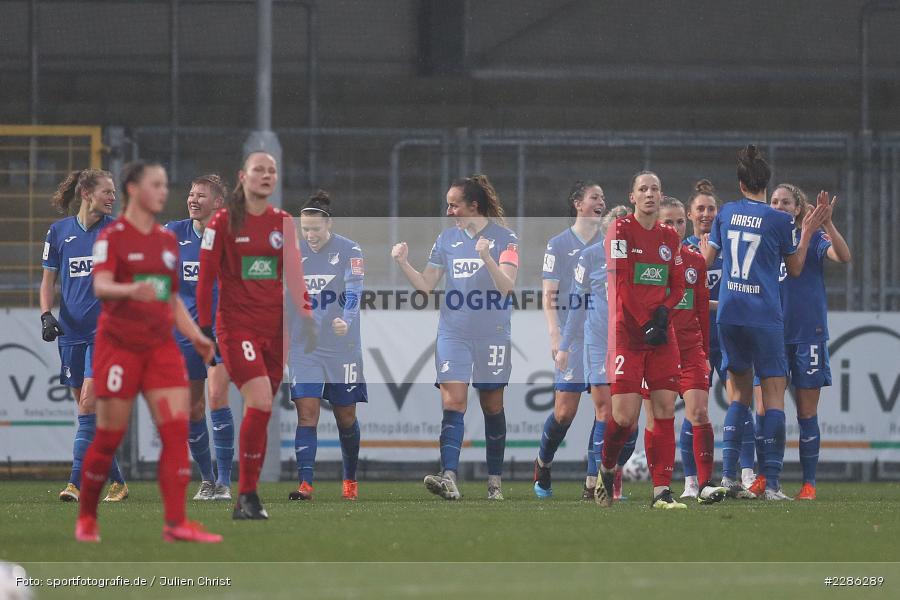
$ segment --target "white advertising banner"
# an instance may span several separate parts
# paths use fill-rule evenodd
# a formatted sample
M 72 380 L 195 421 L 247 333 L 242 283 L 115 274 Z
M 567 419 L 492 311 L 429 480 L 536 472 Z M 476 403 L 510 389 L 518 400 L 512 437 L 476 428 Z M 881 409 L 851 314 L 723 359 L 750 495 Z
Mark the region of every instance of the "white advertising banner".
M 434 311 L 362 311 L 364 369 L 370 402 L 359 407 L 363 459 L 399 461 L 437 461 L 441 414 L 439 392 L 433 385 L 435 373 L 433 350 L 438 317 Z M 818 413 L 822 436 L 821 461 L 900 461 L 900 313 L 832 313 L 829 319 L 832 386 L 823 390 Z M 70 460 L 75 426 L 75 403 L 67 388 L 59 385 L 59 359 L 56 346 L 40 339 L 39 310 L 16 309 L 0 312 L 0 442 L 0 459 L 16 461 Z M 535 456 L 544 420 L 553 406 L 552 369 L 545 323 L 540 310 L 516 311 L 513 317 L 512 382 L 505 394 L 508 433 L 507 458 L 528 462 Z M 556 458 L 565 462 L 585 459 L 593 410 L 586 394 L 574 423 Z M 474 390 L 470 392 L 462 460 L 484 461 L 484 434 L 482 414 Z M 318 458 L 337 461 L 341 456 L 335 423 L 328 410 L 321 411 Z M 279 398 L 283 460 L 292 460 L 296 412 L 286 398 Z M 145 407 L 139 410 L 139 454 L 142 460 L 155 461 L 159 444 Z M 722 386 L 714 379 L 710 402 L 710 417 L 719 443 L 726 405 Z M 791 397 L 787 397 L 788 460 L 796 462 L 798 431 Z M 239 416 L 240 398 L 232 388 L 233 411 Z

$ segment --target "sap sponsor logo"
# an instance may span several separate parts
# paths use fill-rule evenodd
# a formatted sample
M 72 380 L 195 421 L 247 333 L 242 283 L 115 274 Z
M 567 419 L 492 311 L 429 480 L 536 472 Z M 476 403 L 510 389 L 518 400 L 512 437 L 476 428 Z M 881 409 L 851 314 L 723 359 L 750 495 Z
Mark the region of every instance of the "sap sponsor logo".
M 467 278 L 471 277 L 482 267 L 484 263 L 482 259 L 474 258 L 468 259 L 454 259 L 452 265 L 453 278 Z
M 182 267 L 182 279 L 185 281 L 199 281 L 199 261 L 184 261 Z
M 304 279 L 306 283 L 308 291 L 311 295 L 317 295 L 322 292 L 335 277 L 332 273 L 328 275 L 304 275 Z
M 91 275 L 93 267 L 93 256 L 86 256 L 82 257 L 73 257 L 69 259 L 69 268 L 68 272 L 70 277 L 86 277 Z

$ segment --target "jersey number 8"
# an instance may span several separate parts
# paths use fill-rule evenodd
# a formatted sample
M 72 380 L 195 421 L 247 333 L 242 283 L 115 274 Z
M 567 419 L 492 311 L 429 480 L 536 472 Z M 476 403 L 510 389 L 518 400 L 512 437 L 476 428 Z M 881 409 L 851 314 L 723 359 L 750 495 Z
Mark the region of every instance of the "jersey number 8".
M 241 345 L 244 355 L 245 359 L 248 361 L 254 361 L 256 358 L 256 354 L 252 344 L 249 340 L 241 341 Z

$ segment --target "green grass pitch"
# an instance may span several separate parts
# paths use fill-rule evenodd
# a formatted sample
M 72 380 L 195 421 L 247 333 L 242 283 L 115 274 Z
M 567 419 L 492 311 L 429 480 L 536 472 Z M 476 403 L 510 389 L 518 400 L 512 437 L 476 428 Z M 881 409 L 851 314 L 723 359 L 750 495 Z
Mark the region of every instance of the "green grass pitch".
M 187 577 L 195 585 L 177 588 L 161 586 L 158 578 L 153 587 L 92 589 L 88 587 L 42 588 L 38 597 L 175 597 L 248 598 L 264 591 L 268 597 L 314 598 L 404 598 L 574 596 L 592 592 L 602 580 L 606 597 L 637 598 L 671 594 L 682 584 L 684 593 L 695 595 L 699 586 L 715 586 L 724 580 L 745 581 L 758 597 L 793 589 L 792 597 L 817 597 L 830 592 L 849 599 L 864 588 L 824 589 L 823 576 L 885 576 L 882 586 L 864 590 L 867 598 L 900 596 L 899 565 L 877 564 L 897 560 L 900 553 L 900 484 L 820 484 L 817 502 L 728 501 L 712 506 L 689 505 L 686 511 L 655 511 L 648 508 L 649 484 L 625 484 L 631 499 L 606 510 L 580 500 L 581 483 L 557 482 L 553 499 L 538 501 L 527 482 L 505 483 L 506 502 L 487 502 L 484 482 L 463 482 L 461 502 L 447 502 L 429 495 L 420 483 L 361 483 L 359 502 L 341 501 L 339 482 L 318 482 L 313 503 L 288 502 L 292 483 L 262 484 L 261 495 L 271 519 L 265 522 L 233 522 L 230 504 L 189 502 L 189 516 L 226 537 L 221 545 L 167 544 L 161 541 L 161 504 L 155 483 L 131 483 L 131 498 L 119 505 L 100 505 L 101 545 L 78 544 L 72 539 L 77 505 L 59 503 L 57 482 L 0 482 L 0 559 L 24 564 L 32 577 L 146 575 Z M 234 577 L 227 589 L 197 585 L 202 574 Z

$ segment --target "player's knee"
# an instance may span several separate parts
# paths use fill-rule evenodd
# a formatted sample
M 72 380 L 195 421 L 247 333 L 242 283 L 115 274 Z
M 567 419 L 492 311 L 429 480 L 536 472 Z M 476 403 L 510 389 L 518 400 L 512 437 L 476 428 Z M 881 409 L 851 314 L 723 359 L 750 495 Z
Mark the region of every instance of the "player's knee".
M 693 407 L 687 412 L 687 417 L 692 425 L 702 425 L 709 422 L 709 417 L 707 408 L 704 406 L 699 406 Z
M 558 395 L 554 407 L 554 416 L 557 422 L 565 426 L 569 426 L 574 419 L 577 409 L 577 401 L 574 403 Z
M 334 414 L 336 423 L 340 429 L 345 429 L 353 425 L 356 420 L 355 407 L 334 407 Z

